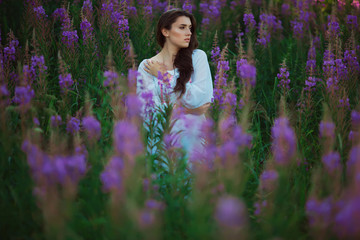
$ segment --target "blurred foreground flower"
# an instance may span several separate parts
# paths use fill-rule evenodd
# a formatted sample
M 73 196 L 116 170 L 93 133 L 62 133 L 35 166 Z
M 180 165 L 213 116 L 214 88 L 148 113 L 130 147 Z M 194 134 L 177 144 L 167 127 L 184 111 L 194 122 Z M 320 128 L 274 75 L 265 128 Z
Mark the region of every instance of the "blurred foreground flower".
M 296 138 L 294 130 L 290 126 L 288 119 L 284 117 L 276 119 L 274 125 L 271 130 L 273 140 L 272 149 L 274 157 L 275 163 L 279 165 L 289 165 L 296 152 Z
M 72 77 L 70 73 L 66 74 L 60 74 L 59 77 L 59 84 L 61 89 L 68 89 L 72 86 L 74 82 L 73 83 Z
M 13 101 L 21 106 L 28 104 L 35 95 L 34 90 L 29 86 L 18 86 L 16 87 L 15 88 L 15 95 Z
M 80 129 L 80 120 L 74 117 L 70 117 L 72 118 L 67 122 L 66 131 L 71 134 L 73 134 L 77 133 Z
M 233 228 L 243 227 L 246 226 L 248 220 L 246 207 L 245 207 L 244 203 L 237 198 L 230 196 L 224 196 L 219 199 L 217 204 L 216 206 L 215 217 L 219 225 L 228 227 Z
M 87 134 L 87 135 L 90 139 L 94 139 L 96 140 L 100 138 L 101 134 L 101 126 L 99 121 L 92 116 L 88 116 L 84 118 L 83 117 L 82 124 L 83 126 Z
M 122 159 L 120 157 L 114 156 L 110 159 L 110 161 L 109 162 L 102 173 L 101 172 L 100 178 L 102 182 L 103 186 L 103 191 L 108 192 L 112 191 L 112 190 L 121 192 L 123 188 L 122 172 L 124 167 L 124 163 Z

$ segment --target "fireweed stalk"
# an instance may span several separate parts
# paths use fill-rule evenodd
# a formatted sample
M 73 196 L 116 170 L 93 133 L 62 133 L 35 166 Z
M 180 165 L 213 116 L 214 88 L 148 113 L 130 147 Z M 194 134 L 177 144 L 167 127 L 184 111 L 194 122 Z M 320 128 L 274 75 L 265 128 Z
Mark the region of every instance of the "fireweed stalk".
M 25 7 L 26 11 L 25 19 L 34 29 L 34 34 L 36 38 L 36 40 L 39 44 L 40 51 L 43 56 L 44 54 L 47 59 L 50 50 L 51 44 L 52 35 L 51 34 L 51 24 L 47 14 L 46 13 L 44 8 L 40 3 L 40 1 L 36 0 L 30 0 L 25 3 Z
M 275 34 L 280 33 L 283 28 L 282 25 L 281 20 L 279 20 L 274 16 L 275 15 L 262 13 L 259 18 L 260 18 L 259 26 L 257 43 L 265 47 L 267 47 L 269 44 L 271 40 L 271 34 Z
M 228 73 L 227 73 L 230 69 L 229 64 L 230 63 L 224 59 L 226 59 L 227 49 L 227 45 L 220 53 L 220 49 L 217 45 L 217 36 L 215 36 L 214 42 L 214 46 L 212 52 L 212 57 L 211 55 L 212 60 L 216 67 L 216 73 L 214 79 L 214 106 L 216 106 L 220 109 L 224 109 L 225 107 L 225 94 L 227 86 L 228 77 Z
M 38 206 L 41 209 L 43 216 L 45 228 L 45 234 L 50 238 L 57 236 L 57 237 L 66 235 L 66 222 L 72 217 L 69 210 L 76 195 L 79 181 L 83 178 L 87 170 L 87 165 L 86 160 L 87 152 L 80 146 L 75 148 L 74 154 L 65 155 L 49 154 L 41 149 L 36 145 L 27 140 L 23 140 L 22 149 L 26 154 L 28 163 L 30 167 L 30 172 L 35 185 L 33 193 L 36 198 Z

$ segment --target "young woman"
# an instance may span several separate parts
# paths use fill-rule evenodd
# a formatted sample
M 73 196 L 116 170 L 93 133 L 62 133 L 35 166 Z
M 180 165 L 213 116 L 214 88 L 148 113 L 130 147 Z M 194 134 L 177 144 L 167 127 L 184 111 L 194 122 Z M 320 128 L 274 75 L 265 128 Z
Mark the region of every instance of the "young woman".
M 197 49 L 198 43 L 196 36 L 196 24 L 195 19 L 192 14 L 182 10 L 174 9 L 163 13 L 159 20 L 157 27 L 156 40 L 162 49 L 158 54 L 150 59 L 146 59 L 141 62 L 138 69 L 140 74 L 137 83 L 137 92 L 140 97 L 145 93 L 151 93 L 156 106 L 160 106 L 167 103 L 174 104 L 174 108 L 179 108 L 183 109 L 184 115 L 180 118 L 176 120 L 172 130 L 172 134 L 177 134 L 177 141 L 186 151 L 189 155 L 194 150 L 199 150 L 202 146 L 202 140 L 200 136 L 200 129 L 202 124 L 205 120 L 205 114 L 211 103 L 213 96 L 213 86 L 211 74 L 206 54 L 204 51 Z

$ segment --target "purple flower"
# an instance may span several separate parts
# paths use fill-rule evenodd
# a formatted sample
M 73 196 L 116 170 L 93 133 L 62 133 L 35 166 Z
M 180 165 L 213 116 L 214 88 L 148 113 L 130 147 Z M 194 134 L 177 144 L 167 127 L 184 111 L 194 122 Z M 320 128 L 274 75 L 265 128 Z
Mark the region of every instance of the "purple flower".
M 136 70 L 134 70 L 130 68 L 128 71 L 128 77 L 127 75 L 128 81 L 129 86 L 136 86 L 137 80 L 137 79 L 140 75 L 140 73 Z
M 0 96 L 9 96 L 10 93 L 9 92 L 7 89 L 7 87 L 4 83 L 3 85 L 0 85 Z
M 63 31 L 62 33 L 62 37 L 63 35 L 62 41 L 67 47 L 72 48 L 77 44 L 78 40 L 77 30 L 73 30 L 75 31 Z
M 257 43 L 258 43 L 264 46 L 265 47 L 268 45 L 266 44 L 270 42 L 270 36 L 271 38 L 270 34 L 266 34 L 266 35 L 257 39 Z
M 53 161 L 54 167 L 54 171 L 55 175 L 60 183 L 64 184 L 66 179 L 68 179 L 72 181 L 70 182 L 77 183 L 85 173 L 86 171 L 86 158 L 84 154 L 74 154 L 76 155 L 64 156 L 55 156 Z
M 40 123 L 38 118 L 34 117 L 33 119 L 33 123 L 37 126 L 40 126 Z
M 228 29 L 224 31 L 224 37 L 227 39 L 231 39 L 233 37 L 232 32 L 232 30 L 230 29 Z
M 350 29 L 354 29 L 354 30 L 358 28 L 357 16 L 353 15 L 347 15 L 346 22 L 347 20 L 347 25 L 348 25 Z
M 74 117 L 72 117 L 67 123 L 66 130 L 68 133 L 73 134 L 77 133 L 80 129 L 80 120 Z
M 333 54 L 328 51 L 325 51 L 324 56 L 323 67 L 324 75 L 329 78 L 331 78 L 335 76 L 336 69 L 335 66 L 335 62 L 333 58 Z
M 219 199 L 217 204 L 216 207 L 215 213 L 215 217 L 219 225 L 232 228 L 244 227 L 247 223 L 247 215 L 246 208 L 243 202 L 236 198 L 231 196 L 224 196 Z
M 236 95 L 230 92 L 227 92 L 225 98 L 225 104 L 226 104 L 231 107 L 232 110 L 234 111 L 236 109 L 237 103 L 237 99 Z
M 220 48 L 217 46 L 216 46 L 212 49 L 211 54 L 211 56 L 212 62 L 216 63 L 216 66 L 218 61 L 219 61 L 221 54 Z
M 33 9 L 36 14 L 37 18 L 41 19 L 43 17 L 48 17 L 46 14 L 44 9 L 43 6 L 41 6 L 37 7 L 33 8 Z
M 352 127 L 355 129 L 359 129 L 360 131 L 360 112 L 358 112 L 354 110 L 351 113 L 351 119 Z
M 193 6 L 191 5 L 191 1 L 187 0 L 185 0 L 183 6 L 182 4 L 182 9 L 189 12 L 190 13 L 192 13 Z
M 29 103 L 30 103 L 31 99 L 35 96 L 34 90 L 29 86 L 18 86 L 16 87 L 15 88 L 15 95 L 13 101 L 21 106 L 21 105 L 25 105 Z
M 306 70 L 309 74 L 315 71 L 316 67 L 316 60 L 309 59 L 308 61 L 307 59 L 306 66 Z
M 37 67 L 39 72 L 42 74 L 46 73 L 47 67 L 45 64 L 44 56 L 32 56 L 31 59 L 31 71 L 33 76 L 35 77 L 36 75 L 36 67 Z
M 266 191 L 269 192 L 273 191 L 275 189 L 277 181 L 279 176 L 277 171 L 273 170 L 264 170 L 260 177 L 260 183 L 261 189 Z
M 357 140 L 357 138 L 358 140 L 360 136 L 359 132 L 351 130 L 349 133 L 348 138 L 349 140 L 353 142 Z
M 284 117 L 276 119 L 271 131 L 273 140 L 272 149 L 274 157 L 275 162 L 279 165 L 287 165 L 292 161 L 290 161 L 294 156 L 296 152 L 296 138 L 294 130 L 290 127 L 288 119 Z
M 303 38 L 304 33 L 304 29 L 303 22 L 295 21 L 291 21 L 291 23 L 293 27 L 293 33 L 295 36 L 295 37 L 300 39 Z
M 214 102 L 217 102 L 220 107 L 223 108 L 224 106 L 225 100 L 223 95 L 223 91 L 222 89 L 214 88 L 213 90 Z
M 316 50 L 315 45 L 313 45 L 309 48 L 308 55 L 308 59 L 316 60 Z
M 307 81 L 306 79 L 305 82 L 305 86 L 304 91 L 314 91 L 316 86 L 317 80 L 315 77 L 308 77 Z
M 143 112 L 144 116 L 149 117 L 154 111 L 155 102 L 153 98 L 153 93 L 150 91 L 144 91 L 146 92 L 142 92 L 140 98 L 141 96 L 142 101 L 141 105 L 143 106 Z
M 347 168 L 349 171 L 353 171 L 353 168 L 360 164 L 360 146 L 354 146 L 351 150 L 349 154 L 349 160 L 347 162 Z
M 283 3 L 281 7 L 281 14 L 287 16 L 291 14 L 290 8 L 289 4 L 285 3 Z
M 246 26 L 246 31 L 245 31 L 246 33 L 250 31 L 250 30 L 255 28 L 256 24 L 256 20 L 255 22 L 254 17 L 252 13 L 248 13 L 250 14 L 244 14 L 243 20 Z
M 45 176 L 46 184 L 57 184 L 66 185 L 69 181 L 73 184 L 77 184 L 80 179 L 85 175 L 86 169 L 86 157 L 84 154 L 76 153 L 73 155 L 65 156 L 59 155 L 51 156 L 47 154 L 41 150 L 36 146 L 25 140 L 22 145 L 22 150 L 27 154 L 27 160 L 31 170 L 34 179 L 36 183 L 43 182 Z
M 120 156 L 125 155 L 131 158 L 132 158 L 140 154 L 143 150 L 143 146 L 141 141 L 140 134 L 137 127 L 130 122 L 126 121 L 120 121 L 115 125 L 114 130 L 114 140 L 115 148 L 117 152 Z
M 54 116 L 55 115 L 51 116 L 50 120 L 51 122 L 51 126 L 54 127 L 58 127 L 60 124 L 61 126 L 62 120 L 61 116 L 58 115 Z
M 343 60 L 345 63 L 347 69 L 349 69 L 348 73 L 352 73 L 356 75 L 357 74 L 360 72 L 360 66 L 358 61 L 357 58 L 355 50 L 345 50 L 344 54 L 344 58 Z
M 337 213 L 334 220 L 335 224 L 334 223 L 334 228 L 336 233 L 340 239 L 358 239 L 360 236 L 360 227 L 359 229 L 358 224 L 360 221 L 360 196 L 358 195 L 357 195 L 345 201 L 345 203 L 341 204 L 340 210 Z
M 110 16 L 112 12 L 113 14 L 114 10 L 114 7 L 112 2 L 108 3 L 103 3 L 102 6 L 101 11 L 101 15 L 106 15 Z
M 287 70 L 286 66 L 280 68 L 280 73 L 277 74 L 277 78 L 280 80 L 278 86 L 279 87 L 283 89 L 290 89 L 289 83 L 290 85 L 289 72 Z
M 313 198 L 309 198 L 305 206 L 307 217 L 308 215 L 310 226 L 313 226 L 325 228 L 325 227 L 329 226 L 331 219 L 332 206 L 332 202 L 331 198 L 328 198 L 321 201 L 318 200 Z
M 320 124 L 320 136 L 323 137 L 330 138 L 334 138 L 335 134 L 335 124 L 333 122 L 321 121 Z
M 255 211 L 254 210 L 254 215 L 259 216 L 264 208 L 267 206 L 267 200 L 265 200 L 261 202 L 259 201 L 254 203 Z
M 128 6 L 128 16 L 136 16 L 137 14 L 137 8 L 134 6 Z
M 138 219 L 138 223 L 141 229 L 142 228 L 146 228 L 153 225 L 155 221 L 155 215 L 153 211 L 146 209 L 140 212 Z
M 84 0 L 82 8 L 84 14 L 86 18 L 88 18 L 90 21 L 92 16 L 93 10 L 93 8 L 91 0 Z
M 34 67 L 29 68 L 29 66 L 25 64 L 23 67 L 23 82 L 27 85 L 32 85 L 33 82 L 35 77 L 36 77 L 36 71 Z M 19 82 L 18 76 L 17 75 L 13 75 L 11 76 L 10 77 L 11 81 L 16 83 Z
M 256 83 L 256 67 L 251 65 L 247 63 L 245 63 L 241 65 L 239 69 L 241 78 L 244 80 L 245 80 L 245 84 L 249 83 L 248 82 L 254 87 Z
M 337 107 L 342 108 L 346 108 L 350 109 L 350 107 L 349 98 L 342 98 L 344 99 L 339 99 L 339 103 Z
M 5 47 L 4 50 L 4 61 L 5 63 L 9 61 L 15 61 L 15 47 L 13 46 L 8 46 L 10 47 Z
M 102 173 L 101 172 L 100 178 L 103 185 L 103 189 L 106 193 L 114 189 L 115 190 L 122 190 L 122 182 L 123 184 L 122 177 L 122 171 L 124 167 L 124 163 L 122 159 L 120 157 L 114 156 L 110 159 L 110 161 L 109 162 Z
M 153 11 L 152 6 L 148 5 L 143 7 L 144 11 L 144 15 L 149 16 L 151 16 Z
M 281 20 L 277 20 L 277 19 L 274 15 L 270 14 L 264 14 L 264 13 L 259 16 L 261 24 L 264 24 L 270 31 L 272 33 L 277 32 L 275 31 L 280 30 L 282 29 Z
M 336 171 L 341 167 L 340 156 L 338 152 L 331 152 L 326 155 L 322 157 L 322 161 L 326 169 L 329 174 L 333 174 Z
M 148 199 L 147 201 L 146 199 L 145 205 L 147 209 L 152 210 L 162 210 L 164 207 L 163 203 L 155 200 L 153 199 Z
M 116 72 L 108 70 L 104 72 L 105 82 L 104 80 L 103 84 L 105 87 L 114 85 L 115 83 L 116 85 L 116 81 L 118 78 L 118 74 Z
M 227 72 L 228 71 L 230 70 L 229 63 L 229 61 L 224 61 L 218 60 L 217 63 L 217 69 L 216 74 L 214 78 L 214 85 L 218 87 L 219 85 L 222 86 L 226 86 L 227 84 L 228 75 Z
M 142 106 L 142 102 L 140 98 L 135 94 L 128 94 L 126 97 L 125 103 L 127 108 L 127 114 L 130 118 L 135 116 L 139 116 L 141 114 Z
M 52 15 L 55 18 L 60 18 L 62 20 L 66 17 L 67 13 L 66 9 L 62 8 L 59 8 L 55 9 L 55 10 Z
M 85 18 L 81 23 L 80 26 L 80 28 L 82 32 L 83 40 L 85 45 L 87 45 L 89 41 L 93 40 L 93 29 L 90 22 Z
M 207 25 L 208 26 L 210 23 L 210 19 L 208 18 L 203 18 L 202 21 L 201 25 L 204 26 L 205 29 Z
M 101 135 L 101 125 L 99 121 L 92 116 L 88 116 L 88 117 L 83 118 L 82 123 L 83 126 L 86 131 L 89 138 L 92 139 L 99 139 Z
M 61 89 L 68 89 L 72 86 L 74 82 L 73 83 L 72 77 L 70 73 L 66 74 L 63 75 L 61 73 L 59 76 L 59 84 Z
M 332 17 L 328 16 L 329 18 L 328 23 L 327 27 L 328 25 L 328 33 L 330 36 L 331 37 L 339 36 L 340 34 L 340 26 L 338 22 L 335 20 L 330 18 Z

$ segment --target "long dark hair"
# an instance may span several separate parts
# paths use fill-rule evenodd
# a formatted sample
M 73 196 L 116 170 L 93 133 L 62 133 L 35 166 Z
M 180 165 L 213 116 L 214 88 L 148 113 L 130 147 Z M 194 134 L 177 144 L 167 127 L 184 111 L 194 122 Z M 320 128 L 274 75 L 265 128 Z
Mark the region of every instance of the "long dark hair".
M 177 19 L 178 17 L 185 16 L 189 18 L 191 22 L 191 36 L 189 46 L 186 48 L 181 48 L 178 52 L 175 58 L 174 62 L 174 66 L 178 68 L 180 75 L 177 80 L 176 85 L 174 88 L 174 92 L 180 92 L 180 95 L 184 94 L 186 90 L 186 84 L 190 79 L 191 75 L 194 71 L 192 61 L 192 56 L 193 50 L 198 47 L 198 43 L 196 35 L 196 21 L 193 15 L 187 11 L 176 9 L 172 9 L 162 14 L 158 22 L 157 28 L 156 39 L 159 45 L 163 48 L 166 41 L 165 37 L 162 33 L 162 29 L 170 30 L 172 25 Z

